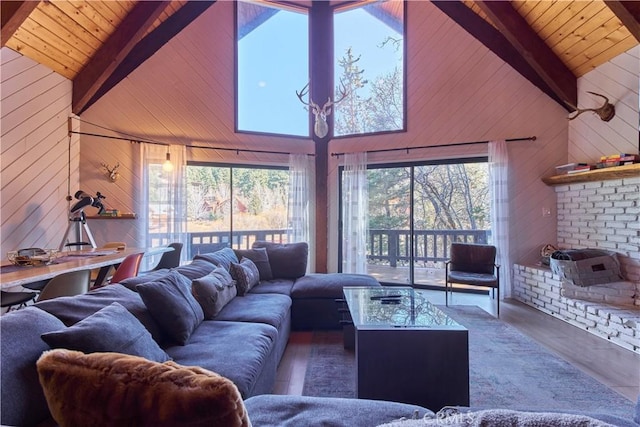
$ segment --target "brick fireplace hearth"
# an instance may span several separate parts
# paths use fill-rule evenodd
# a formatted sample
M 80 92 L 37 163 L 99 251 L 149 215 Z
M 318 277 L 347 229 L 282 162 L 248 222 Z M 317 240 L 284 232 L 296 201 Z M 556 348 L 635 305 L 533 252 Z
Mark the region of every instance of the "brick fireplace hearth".
M 596 248 L 617 252 L 624 281 L 582 288 L 565 284 L 547 266 L 514 265 L 513 296 L 522 302 L 640 354 L 640 176 L 556 185 L 558 229 L 557 233 L 558 247 L 567 249 Z

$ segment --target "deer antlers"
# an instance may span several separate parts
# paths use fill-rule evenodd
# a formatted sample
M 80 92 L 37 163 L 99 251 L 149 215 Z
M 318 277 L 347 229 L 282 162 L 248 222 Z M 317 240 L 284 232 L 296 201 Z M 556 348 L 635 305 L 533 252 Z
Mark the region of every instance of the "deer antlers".
M 600 94 L 588 91 L 590 94 L 604 98 L 605 102 L 601 107 L 594 109 L 580 109 L 576 108 L 577 114 L 572 116 L 568 117 L 568 120 L 573 120 L 581 114 L 585 112 L 590 111 L 594 112 L 600 116 L 601 120 L 608 122 L 615 116 L 615 108 L 613 104 L 609 103 L 609 99 L 605 96 Z
M 106 169 L 108 175 L 110 180 L 114 182 L 119 178 L 119 174 L 117 171 L 120 165 L 118 162 L 113 168 L 110 168 L 108 164 L 104 163 L 101 163 L 101 166 Z
M 318 104 L 313 101 L 309 95 L 309 101 L 304 101 L 303 97 L 309 94 L 309 89 L 310 83 L 307 83 L 300 92 L 296 91 L 296 95 L 303 104 L 311 108 L 311 111 L 314 115 L 314 132 L 320 139 L 327 135 L 328 131 L 328 125 L 326 120 L 327 116 L 331 114 L 331 106 L 341 102 L 349 94 L 343 82 L 341 80 L 338 97 L 335 101 L 332 101 L 330 96 L 321 109 Z

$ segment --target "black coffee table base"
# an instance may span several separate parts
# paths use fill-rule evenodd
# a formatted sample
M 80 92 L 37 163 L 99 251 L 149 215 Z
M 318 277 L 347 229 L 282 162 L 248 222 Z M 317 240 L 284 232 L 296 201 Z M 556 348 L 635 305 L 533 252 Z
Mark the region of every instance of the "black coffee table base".
M 469 406 L 469 376 L 468 331 L 464 329 L 395 328 L 387 329 L 367 329 L 359 330 L 356 326 L 356 357 L 357 371 L 356 378 L 358 398 L 389 400 L 420 405 L 436 412 L 445 406 Z

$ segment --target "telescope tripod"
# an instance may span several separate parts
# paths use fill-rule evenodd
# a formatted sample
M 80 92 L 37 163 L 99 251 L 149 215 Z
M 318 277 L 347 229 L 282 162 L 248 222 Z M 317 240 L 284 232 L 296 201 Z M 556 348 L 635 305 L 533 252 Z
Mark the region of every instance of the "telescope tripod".
M 83 211 L 79 216 L 70 217 L 68 227 L 59 247 L 59 250 L 62 251 L 64 247 L 73 247 L 90 246 L 93 248 L 97 248 L 95 241 L 87 223 L 86 222 L 86 218 Z M 89 241 L 90 242 L 85 242 L 83 239 L 83 229 Z M 73 233 L 75 240 L 72 244 L 70 240 L 70 236 Z

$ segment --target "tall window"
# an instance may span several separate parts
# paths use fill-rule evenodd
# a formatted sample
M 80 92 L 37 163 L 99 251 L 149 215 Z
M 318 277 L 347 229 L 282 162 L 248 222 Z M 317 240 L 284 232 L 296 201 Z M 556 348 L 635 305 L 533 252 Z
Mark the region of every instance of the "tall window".
M 308 33 L 308 14 L 287 10 L 279 9 L 263 3 L 238 1 L 236 10 L 237 50 L 237 130 L 243 131 L 304 136 L 309 136 L 309 114 L 301 105 L 295 93 L 306 84 L 309 78 Z
M 285 242 L 287 238 L 287 209 L 289 185 L 289 171 L 281 168 L 257 168 L 237 166 L 199 165 L 188 165 L 187 170 L 187 231 L 190 237 L 191 256 L 229 246 L 238 249 L 250 248 L 254 240 L 264 240 L 278 242 Z
M 465 159 L 450 163 L 432 163 L 377 166 L 367 170 L 369 218 L 367 245 L 367 272 L 375 276 L 380 282 L 399 284 L 412 284 L 437 287 L 444 286 L 444 262 L 448 257 L 448 250 L 451 242 L 490 243 L 490 206 L 488 180 L 488 164 L 485 159 Z
M 342 89 L 347 95 L 335 108 L 334 136 L 340 136 L 405 130 L 404 74 L 404 2 L 400 0 L 385 0 L 368 3 L 364 6 L 336 11 L 334 15 L 334 80 L 336 84 L 336 98 Z

